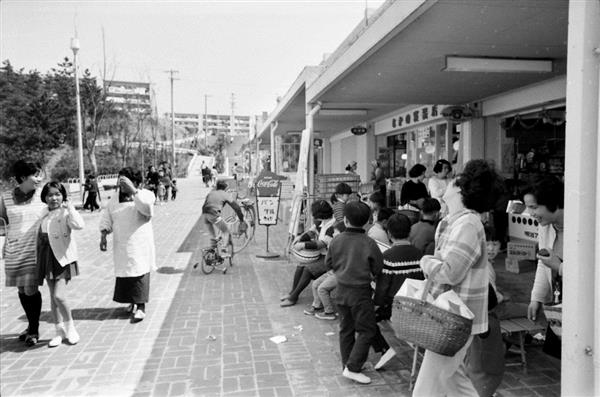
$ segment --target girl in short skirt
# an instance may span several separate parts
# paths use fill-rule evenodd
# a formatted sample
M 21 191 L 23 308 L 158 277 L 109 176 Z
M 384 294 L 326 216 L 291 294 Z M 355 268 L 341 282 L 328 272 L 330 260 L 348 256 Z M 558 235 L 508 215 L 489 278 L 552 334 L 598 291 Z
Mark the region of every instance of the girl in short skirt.
M 61 344 L 64 337 L 71 344 L 76 344 L 80 338 L 75 328 L 70 308 L 66 299 L 66 287 L 71 279 L 79 274 L 77 259 L 77 250 L 75 241 L 71 236 L 71 230 L 81 230 L 84 226 L 84 221 L 73 205 L 67 201 L 67 195 L 65 187 L 59 182 L 52 181 L 47 183 L 43 188 L 41 194 L 41 200 L 47 204 L 47 210 L 43 214 L 38 235 L 37 250 L 37 261 L 40 283 L 45 279 L 49 288 L 51 300 L 51 311 L 54 318 L 56 330 L 56 336 L 49 341 L 48 346 L 55 347 Z

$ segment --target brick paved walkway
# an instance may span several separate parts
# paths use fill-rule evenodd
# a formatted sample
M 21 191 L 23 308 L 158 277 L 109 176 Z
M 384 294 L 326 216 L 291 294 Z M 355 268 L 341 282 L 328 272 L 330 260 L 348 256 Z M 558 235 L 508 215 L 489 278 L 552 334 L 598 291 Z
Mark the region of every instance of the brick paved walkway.
M 53 336 L 47 288 L 43 286 L 42 342 L 34 348 L 27 348 L 14 337 L 25 328 L 25 319 L 14 288 L 4 288 L 4 273 L 0 275 L 1 320 L 0 331 L 0 395 L 5 396 L 29 395 L 64 396 L 164 396 L 187 395 L 210 396 L 407 396 L 411 351 L 404 344 L 387 337 L 399 354 L 381 372 L 372 370 L 378 355 L 371 356 L 364 372 L 374 379 L 370 386 L 359 386 L 341 377 L 336 321 L 323 321 L 304 315 L 301 310 L 311 302 L 309 288 L 302 294 L 298 306 L 279 308 L 279 296 L 290 288 L 293 266 L 284 259 L 264 260 L 255 257 L 265 249 L 265 227 L 259 226 L 255 242 L 234 258 L 234 267 L 225 275 L 216 272 L 208 276 L 191 266 L 200 259 L 198 249 L 206 238 L 198 222 L 201 204 L 207 191 L 197 179 L 179 180 L 180 194 L 176 201 L 157 207 L 154 223 L 159 271 L 152 275 L 151 298 L 146 319 L 139 324 L 130 324 L 123 306 L 111 301 L 114 280 L 110 254 L 98 251 L 98 214 L 84 213 L 87 229 L 75 234 L 80 249 L 81 275 L 71 282 L 69 296 L 82 342 L 75 346 L 63 345 L 53 349 L 46 348 L 46 342 Z M 499 394 L 503 396 L 526 395 L 550 396 L 559 394 L 559 362 L 547 359 L 540 349 L 531 347 L 528 351 L 529 370 L 526 375 L 519 367 L 509 367 Z M 286 238 L 285 228 L 281 224 L 271 230 L 269 246 L 271 251 L 282 253 Z M 275 335 L 285 335 L 288 341 L 277 345 L 268 339 Z

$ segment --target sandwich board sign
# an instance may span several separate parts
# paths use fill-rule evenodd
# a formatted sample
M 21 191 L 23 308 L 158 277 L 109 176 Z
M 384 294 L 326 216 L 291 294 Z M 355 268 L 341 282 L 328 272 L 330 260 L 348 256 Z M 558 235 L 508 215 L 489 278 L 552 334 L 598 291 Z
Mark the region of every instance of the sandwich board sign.
M 281 190 L 281 180 L 286 178 L 266 170 L 258 176 L 255 187 L 258 213 L 258 221 L 260 225 L 277 225 L 279 207 Z

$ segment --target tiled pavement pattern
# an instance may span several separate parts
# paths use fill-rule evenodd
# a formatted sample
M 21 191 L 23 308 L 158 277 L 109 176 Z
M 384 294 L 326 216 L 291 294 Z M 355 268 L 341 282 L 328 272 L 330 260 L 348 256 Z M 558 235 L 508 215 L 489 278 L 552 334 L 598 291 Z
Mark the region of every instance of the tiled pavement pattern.
M 359 386 L 341 377 L 336 321 L 324 321 L 302 314 L 303 308 L 311 302 L 309 288 L 302 294 L 298 306 L 279 308 L 279 296 L 290 288 L 293 266 L 284 259 L 262 260 L 254 256 L 265 249 L 265 227 L 258 226 L 256 241 L 234 258 L 234 267 L 225 275 L 216 272 L 208 276 L 191 266 L 199 260 L 198 248 L 206 238 L 198 221 L 202 200 L 207 191 L 197 179 L 179 180 L 180 192 L 177 200 L 157 208 L 154 224 L 159 271 L 152 274 L 150 302 L 146 319 L 139 324 L 130 324 L 123 306 L 112 302 L 113 278 L 110 254 L 98 251 L 97 214 L 84 213 L 86 229 L 76 234 L 81 260 L 81 275 L 71 282 L 69 296 L 82 342 L 75 346 L 63 345 L 51 350 L 44 344 L 54 334 L 50 318 L 47 288 L 43 287 L 42 343 L 35 348 L 27 348 L 15 339 L 17 333 L 24 329 L 25 319 L 14 288 L 4 288 L 4 273 L 0 275 L 1 320 L 0 329 L 0 395 L 5 396 L 28 395 L 65 396 L 164 396 L 187 395 L 212 396 L 407 396 L 411 354 L 407 346 L 388 337 L 399 354 L 382 371 L 376 372 L 372 367 L 379 357 L 373 353 L 364 371 L 374 380 L 370 386 Z M 559 396 L 560 365 L 558 361 L 547 358 L 538 347 L 528 347 L 529 369 L 526 374 L 518 367 L 508 367 L 499 396 Z M 286 229 L 280 225 L 271 229 L 269 245 L 271 251 L 282 253 L 286 238 Z M 499 272 L 499 279 L 527 288 L 524 275 L 513 275 Z M 275 344 L 268 339 L 276 335 L 286 335 L 287 342 Z

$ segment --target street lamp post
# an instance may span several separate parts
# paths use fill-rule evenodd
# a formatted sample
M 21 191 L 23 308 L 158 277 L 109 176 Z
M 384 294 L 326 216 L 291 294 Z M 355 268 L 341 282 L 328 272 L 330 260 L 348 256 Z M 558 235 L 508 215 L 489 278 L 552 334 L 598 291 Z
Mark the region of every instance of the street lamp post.
M 76 100 L 77 122 L 78 153 L 79 170 L 80 192 L 82 203 L 83 205 L 84 185 L 84 170 L 83 153 L 82 130 L 82 125 L 80 91 L 78 78 L 77 55 L 80 48 L 80 44 L 78 38 L 76 37 L 71 39 L 71 47 L 74 57 L 73 65 L 74 63 L 74 73 L 76 92 Z

